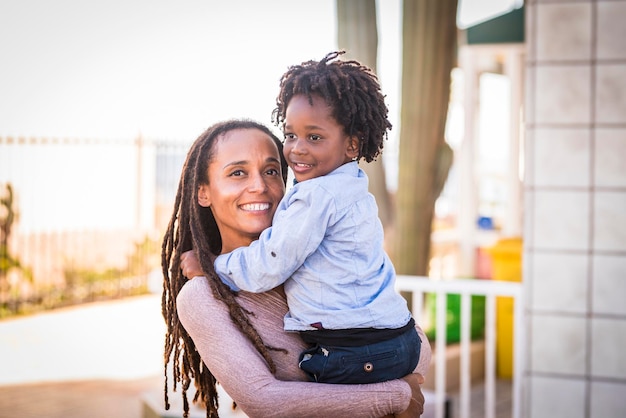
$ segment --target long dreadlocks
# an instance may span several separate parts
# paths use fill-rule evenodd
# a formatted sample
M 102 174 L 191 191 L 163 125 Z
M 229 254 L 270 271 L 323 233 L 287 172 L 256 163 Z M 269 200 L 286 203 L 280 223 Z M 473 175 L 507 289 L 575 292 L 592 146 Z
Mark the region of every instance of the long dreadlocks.
M 313 95 L 321 96 L 331 108 L 332 116 L 343 127 L 346 134 L 358 137 L 360 145 L 359 159 L 363 158 L 368 162 L 373 161 L 382 151 L 387 132 L 392 126 L 387 117 L 388 111 L 377 77 L 372 70 L 356 61 L 333 61 L 346 51 L 328 53 L 321 61 L 309 61 L 290 67 L 280 80 L 280 91 L 276 101 L 277 107 L 273 110 L 272 120 L 277 126 L 284 123 L 287 106 L 293 96 L 302 94 L 307 95 L 311 104 Z
M 213 156 L 217 139 L 230 131 L 238 129 L 257 129 L 269 135 L 278 147 L 281 160 L 283 180 L 287 178 L 287 166 L 282 153 L 282 143 L 268 128 L 261 124 L 248 120 L 231 120 L 215 124 L 198 137 L 189 151 L 182 170 L 174 205 L 174 210 L 164 237 L 162 247 L 162 267 L 164 279 L 162 298 L 162 312 L 167 326 L 164 358 L 165 368 L 164 372 L 165 378 L 164 396 L 166 410 L 170 407 L 168 395 L 168 365 L 173 362 L 173 379 L 174 391 L 180 382 L 183 401 L 184 417 L 188 417 L 189 405 L 187 392 L 193 380 L 197 391 L 192 402 L 199 401 L 205 405 L 208 418 L 218 418 L 218 398 L 215 378 L 202 361 L 193 341 L 180 323 L 177 312 L 176 299 L 181 289 L 187 280 L 182 274 L 180 256 L 187 251 L 195 248 L 202 269 L 206 274 L 215 298 L 224 302 L 228 307 L 232 320 L 250 340 L 269 365 L 270 370 L 275 373 L 275 366 L 269 354 L 273 348 L 264 344 L 256 330 L 249 321 L 250 312 L 245 311 L 235 299 L 235 293 L 218 278 L 207 253 L 217 254 L 221 252 L 222 241 L 216 222 L 210 209 L 199 205 L 197 195 L 200 185 L 209 184 L 208 168 Z

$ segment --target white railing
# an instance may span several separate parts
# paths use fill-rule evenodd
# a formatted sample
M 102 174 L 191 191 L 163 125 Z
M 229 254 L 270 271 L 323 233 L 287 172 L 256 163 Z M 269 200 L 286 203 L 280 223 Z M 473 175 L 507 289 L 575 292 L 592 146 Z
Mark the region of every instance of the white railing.
M 476 295 L 485 296 L 485 397 L 485 418 L 495 418 L 496 384 L 495 380 L 496 368 L 496 355 L 495 351 L 496 335 L 496 297 L 512 297 L 514 301 L 514 328 L 512 400 L 512 418 L 521 418 L 523 358 L 523 348 L 525 344 L 524 325 L 523 293 L 521 283 L 490 280 L 449 279 L 431 280 L 426 277 L 410 276 L 398 276 L 396 286 L 398 290 L 413 293 L 413 303 L 412 310 L 418 324 L 423 311 L 423 293 L 436 293 L 436 330 L 435 353 L 444 353 L 446 349 L 447 307 L 447 294 L 461 294 L 460 319 L 461 323 L 460 346 L 461 350 L 460 363 L 459 417 L 470 418 L 470 346 L 471 296 Z M 443 418 L 446 395 L 446 355 L 435 355 L 435 418 Z

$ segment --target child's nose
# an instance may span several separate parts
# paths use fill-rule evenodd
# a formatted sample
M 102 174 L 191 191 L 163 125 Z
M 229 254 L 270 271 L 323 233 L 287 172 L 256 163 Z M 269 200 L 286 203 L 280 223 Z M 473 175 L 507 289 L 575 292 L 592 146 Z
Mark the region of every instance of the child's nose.
M 292 152 L 298 154 L 303 154 L 307 152 L 307 150 L 306 141 L 303 140 L 299 138 L 296 138 L 292 143 L 291 153 Z

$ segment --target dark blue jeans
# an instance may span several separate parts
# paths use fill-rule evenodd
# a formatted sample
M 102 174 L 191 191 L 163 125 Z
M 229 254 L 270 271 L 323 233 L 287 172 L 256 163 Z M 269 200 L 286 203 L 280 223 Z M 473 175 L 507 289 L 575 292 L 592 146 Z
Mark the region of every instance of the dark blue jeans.
M 415 327 L 392 339 L 367 345 L 354 347 L 317 345 L 301 353 L 300 357 L 299 366 L 309 377 L 313 381 L 322 383 L 351 384 L 361 384 L 379 382 L 400 378 L 413 372 L 418 363 L 421 347 L 421 341 Z

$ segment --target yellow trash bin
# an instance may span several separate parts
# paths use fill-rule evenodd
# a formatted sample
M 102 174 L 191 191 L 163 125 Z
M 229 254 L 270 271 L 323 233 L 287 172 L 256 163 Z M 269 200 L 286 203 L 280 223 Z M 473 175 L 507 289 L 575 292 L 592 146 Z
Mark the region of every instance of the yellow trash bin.
M 513 312 L 514 306 L 512 297 L 498 297 L 496 300 L 496 368 L 498 376 L 504 378 L 512 378 L 513 374 Z M 523 243 L 521 238 L 509 238 L 500 240 L 493 246 L 487 250 L 492 259 L 492 278 L 495 280 L 512 281 L 521 282 L 522 278 L 522 251 Z

